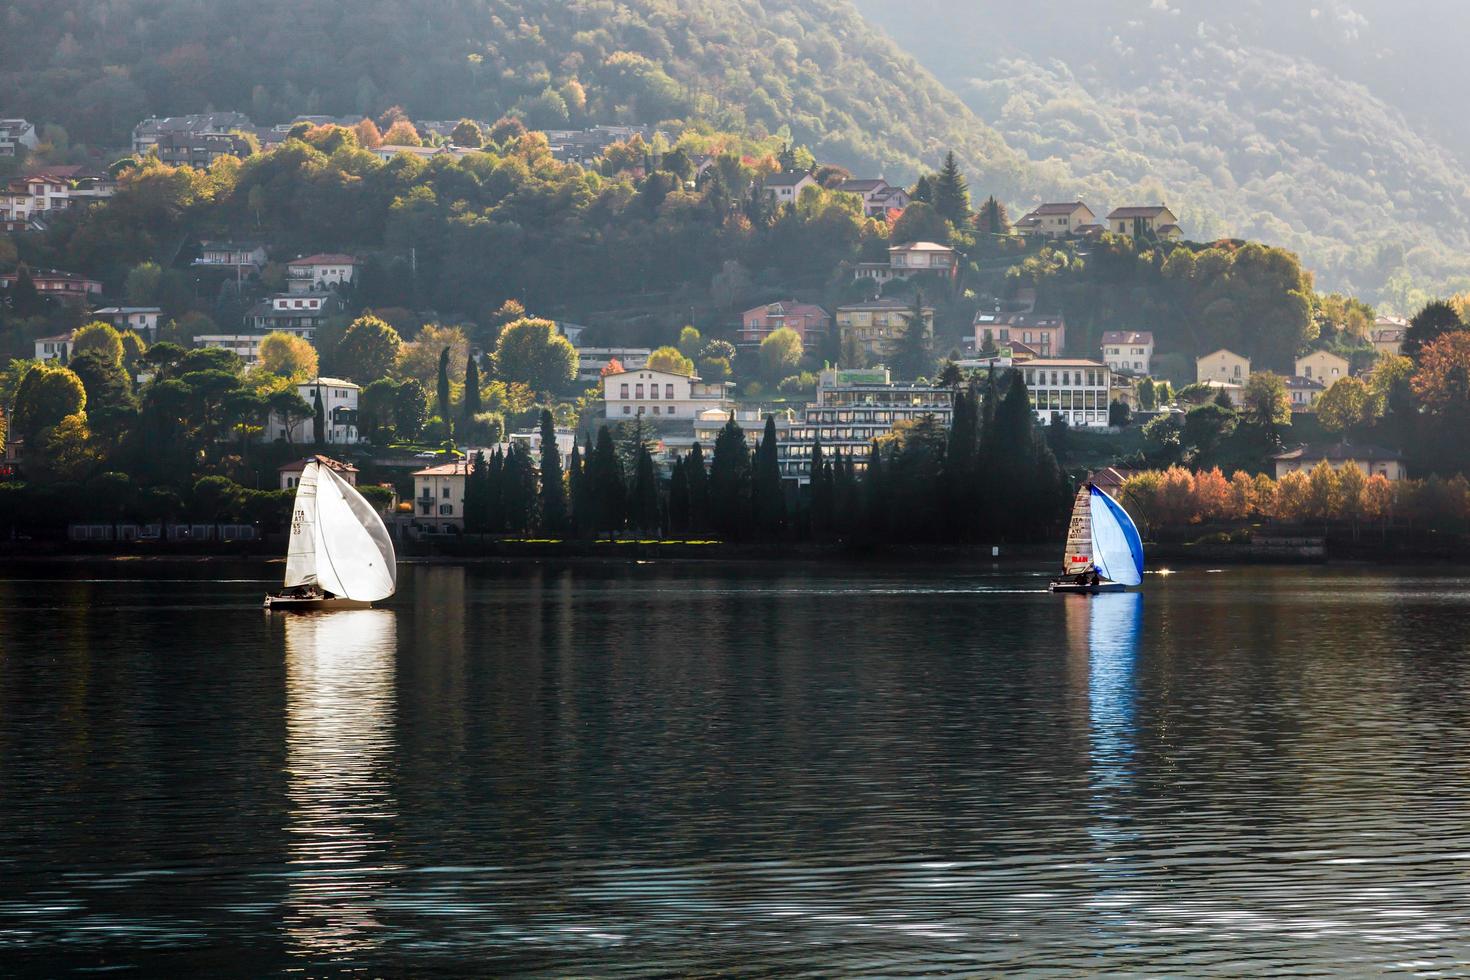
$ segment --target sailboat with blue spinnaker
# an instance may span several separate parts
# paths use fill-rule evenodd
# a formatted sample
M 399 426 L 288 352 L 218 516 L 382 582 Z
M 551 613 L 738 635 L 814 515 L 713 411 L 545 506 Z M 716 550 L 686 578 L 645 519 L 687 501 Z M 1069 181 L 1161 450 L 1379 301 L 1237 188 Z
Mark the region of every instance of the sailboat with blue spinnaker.
M 1125 509 L 1109 494 L 1089 482 L 1078 490 L 1069 524 L 1062 576 L 1051 581 L 1049 590 L 1059 593 L 1091 594 L 1121 591 L 1141 584 L 1144 567 L 1143 545 L 1137 527 Z

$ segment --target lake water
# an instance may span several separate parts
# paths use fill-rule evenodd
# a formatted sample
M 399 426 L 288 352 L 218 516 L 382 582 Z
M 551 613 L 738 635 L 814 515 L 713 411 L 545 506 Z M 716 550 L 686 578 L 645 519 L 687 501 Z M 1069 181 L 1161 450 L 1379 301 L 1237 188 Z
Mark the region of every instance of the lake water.
M 427 566 L 404 566 L 391 608 L 311 616 L 267 616 L 257 605 L 281 566 L 122 562 L 0 569 L 0 973 L 131 967 L 141 974 L 709 974 L 1076 974 L 1463 973 L 1470 964 L 1470 579 L 1453 572 L 1236 568 L 1148 577 L 1142 594 L 1088 598 L 1045 595 L 1043 575 L 1009 567 Z

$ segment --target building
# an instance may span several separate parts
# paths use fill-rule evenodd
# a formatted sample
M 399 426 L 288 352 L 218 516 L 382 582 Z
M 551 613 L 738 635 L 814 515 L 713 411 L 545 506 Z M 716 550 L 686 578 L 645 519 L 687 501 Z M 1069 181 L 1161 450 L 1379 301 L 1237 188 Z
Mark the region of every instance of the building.
M 65 300 L 84 301 L 90 296 L 101 295 L 102 283 L 77 274 L 55 269 L 36 268 L 28 270 L 31 281 L 40 295 L 60 298 Z M 0 289 L 11 289 L 19 278 L 19 270 L 0 273 Z
M 1276 479 L 1280 479 L 1289 472 L 1310 470 L 1325 459 L 1335 471 L 1340 471 L 1350 462 L 1369 476 L 1381 475 L 1390 481 L 1396 482 L 1408 478 L 1402 454 L 1396 451 L 1372 445 L 1351 445 L 1344 441 L 1335 444 L 1323 446 L 1302 446 L 1273 456 Z
M 1328 386 L 1310 377 L 1295 375 L 1285 380 L 1291 411 L 1295 413 L 1309 413 L 1315 411 L 1314 405 Z
M 70 180 L 50 173 L 37 173 L 7 181 L 0 188 L 0 218 L 9 223 L 29 226 L 44 227 L 45 220 L 52 214 L 66 209 L 72 205 Z
M 69 331 L 63 334 L 39 338 L 34 341 L 35 359 L 39 361 L 58 359 L 69 362 L 72 352 L 74 331 Z
M 246 326 L 252 330 L 261 333 L 276 331 L 288 332 L 314 343 L 316 331 L 328 318 L 340 310 L 340 301 L 331 293 L 277 294 L 252 307 L 245 315 Z
M 314 461 L 334 471 L 352 486 L 357 486 L 359 469 L 349 463 L 342 462 L 319 454 L 286 463 L 278 468 L 279 480 L 279 488 L 283 490 L 294 490 L 300 482 L 301 476 L 307 464 Z
M 459 160 L 472 152 L 479 152 L 479 148 L 467 149 L 450 146 L 409 146 L 384 144 L 368 150 L 386 163 L 401 154 L 406 154 L 426 161 L 440 155 L 447 155 Z
M 759 343 L 777 329 L 789 328 L 795 331 L 805 343 L 825 337 L 830 333 L 832 318 L 822 307 L 790 300 L 763 305 L 747 310 L 742 314 L 739 341 L 743 343 Z
M 810 482 L 812 450 L 818 438 L 828 459 L 838 452 L 853 461 L 856 472 L 864 471 L 873 440 L 890 433 L 896 424 L 931 416 L 947 429 L 953 416 L 953 392 L 948 387 L 892 381 L 888 369 L 845 370 L 828 368 L 820 373 L 815 400 L 783 428 L 781 418 L 777 420 L 778 460 L 783 477 L 804 484 Z
M 891 185 L 881 177 L 874 179 L 849 179 L 839 184 L 836 189 L 841 192 L 856 194 L 862 198 L 864 214 L 869 217 L 884 219 L 890 211 L 901 211 L 907 207 L 910 201 L 908 193 L 902 188 Z
M 93 319 L 110 323 L 119 331 L 133 330 L 149 343 L 153 343 L 157 336 L 159 319 L 162 313 L 160 307 L 105 307 L 94 310 L 91 315 Z
M 889 247 L 889 265 L 895 276 L 904 278 L 922 272 L 931 272 L 952 278 L 958 271 L 958 252 L 951 247 L 931 242 L 910 242 Z
M 1404 318 L 1384 316 L 1379 316 L 1375 320 L 1369 336 L 1371 344 L 1379 354 L 1397 356 L 1402 353 L 1402 348 L 1409 322 Z
M 231 274 L 258 275 L 267 262 L 267 252 L 261 243 L 250 242 L 206 241 L 201 244 L 201 256 L 192 262 L 194 268 L 225 269 Z
M 815 187 L 819 186 L 815 179 L 808 172 L 775 174 L 767 177 L 762 182 L 762 191 L 771 197 L 776 205 L 793 204 L 799 200 L 801 192 L 808 187 Z
M 660 419 L 693 420 L 702 410 L 713 409 L 727 411 L 733 406 L 732 395 L 734 384 L 729 382 L 705 382 L 696 376 L 684 376 L 645 368 L 608 374 L 602 377 L 605 419 L 613 421 L 645 414 Z
M 1057 415 L 1075 428 L 1099 428 L 1108 426 L 1109 405 L 1111 386 L 1111 371 L 1105 363 L 1083 359 L 1056 359 L 1038 358 L 1018 366 L 1024 377 L 1037 418 L 1047 424 Z
M 255 130 L 253 122 L 244 114 L 236 112 L 221 112 L 167 117 L 150 117 L 136 124 L 132 136 L 132 148 L 135 153 L 144 154 L 158 145 L 164 136 L 182 134 L 228 134 L 238 131 L 246 132 Z
M 1106 220 L 1108 230 L 1121 235 L 1127 235 L 1135 238 L 1152 237 L 1170 240 L 1179 239 L 1182 235 L 1177 216 L 1166 206 L 1161 204 L 1157 206 L 1121 207 L 1110 212 Z
M 973 320 L 975 351 L 987 351 L 1001 346 L 1022 344 L 1044 358 L 1060 356 L 1066 347 L 1066 323 L 1062 315 L 1027 313 L 996 313 L 980 311 Z
M 465 490 L 471 462 L 466 458 L 414 471 L 413 524 L 424 532 L 449 534 L 463 529 Z
M 211 133 L 167 132 L 159 135 L 155 148 L 159 161 L 172 166 L 186 166 L 196 169 L 207 169 L 217 160 L 223 157 L 246 158 L 254 152 L 252 144 L 243 136 L 233 133 Z
M 352 284 L 359 261 L 355 256 L 336 253 L 321 253 L 294 259 L 287 263 L 287 288 L 290 293 L 318 292 L 341 288 Z
M 1154 347 L 1154 337 L 1150 331 L 1108 331 L 1103 334 L 1101 345 L 1103 361 L 1114 371 L 1147 377 L 1151 371 L 1151 359 Z
M 853 342 L 869 355 L 882 358 L 890 355 L 896 343 L 907 333 L 912 312 L 911 304 L 895 299 L 880 298 L 866 303 L 850 304 L 837 308 L 836 323 L 843 345 Z M 934 308 L 926 305 L 921 310 L 926 334 L 932 338 L 934 327 Z
M 608 125 L 598 125 L 585 130 L 546 130 L 545 135 L 553 158 L 564 163 L 576 163 L 585 167 L 596 164 L 608 146 L 616 142 L 627 142 L 637 135 L 646 143 L 651 142 L 655 134 L 651 127 Z M 488 133 L 491 127 L 482 125 L 482 130 Z M 696 161 L 697 167 L 704 161 Z
M 578 347 L 578 381 L 591 382 L 599 380 L 606 369 L 615 361 L 620 365 L 621 370 L 630 371 L 641 369 L 646 365 L 652 352 L 651 348 L 631 347 Z
M 542 440 L 539 428 L 507 435 L 507 442 L 497 447 L 506 453 L 517 445 L 524 445 L 539 466 Z M 572 429 L 557 427 L 554 431 L 556 446 L 564 467 L 576 442 L 576 432 Z M 472 453 L 466 455 L 472 457 Z
M 1096 223 L 1096 214 L 1081 201 L 1067 203 L 1046 203 L 1040 205 L 1022 217 L 1015 225 L 1016 230 L 1024 235 L 1055 239 L 1079 235 L 1083 228 Z
M 331 378 L 317 378 L 296 384 L 296 391 L 308 408 L 314 409 L 316 396 L 319 391 L 325 415 L 324 440 L 328 444 L 351 445 L 363 442 L 356 427 L 360 387 L 351 381 Z M 278 413 L 271 412 L 259 437 L 262 442 L 281 440 L 290 443 L 312 441 L 314 422 L 311 415 L 300 418 L 287 418 Z
M 252 366 L 258 362 L 260 344 L 265 335 L 261 334 L 233 334 L 229 335 L 197 335 L 191 338 L 195 347 L 224 349 L 233 352 L 246 367 Z
M 1235 385 L 1243 385 L 1252 372 L 1250 359 L 1226 349 L 1220 349 L 1196 359 L 1196 372 L 1197 382 L 1217 381 Z
M 1320 381 L 1324 387 L 1329 387 L 1338 378 L 1350 376 L 1350 363 L 1348 359 L 1326 350 L 1316 350 L 1295 360 L 1296 374 L 1305 378 Z
M 0 157 L 15 157 L 23 150 L 28 152 L 35 150 L 39 144 L 39 137 L 35 126 L 24 119 L 14 118 L 10 119 L 0 119 Z

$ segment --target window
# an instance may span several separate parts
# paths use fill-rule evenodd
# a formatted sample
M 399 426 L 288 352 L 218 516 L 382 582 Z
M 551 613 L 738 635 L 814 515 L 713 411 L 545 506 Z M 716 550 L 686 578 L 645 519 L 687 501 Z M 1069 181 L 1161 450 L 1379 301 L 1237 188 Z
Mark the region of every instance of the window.
M 671 382 L 665 385 L 665 398 L 669 400 L 674 399 L 674 386 Z
M 652 411 L 654 415 L 660 415 L 661 411 L 660 406 L 654 404 Z
M 446 486 L 442 487 L 442 492 L 441 496 L 445 499 L 450 498 L 450 487 Z
M 453 512 L 453 504 L 444 504 L 439 506 L 439 512 L 440 516 L 452 516 Z
M 635 399 L 643 399 L 644 395 L 644 385 L 640 383 L 635 386 Z
M 674 415 L 676 412 L 676 407 L 672 405 L 667 407 L 667 415 Z
M 629 386 L 626 382 L 620 385 L 620 398 L 625 400 L 629 398 Z
M 624 405 L 622 410 L 625 415 L 631 414 L 631 409 L 629 405 Z

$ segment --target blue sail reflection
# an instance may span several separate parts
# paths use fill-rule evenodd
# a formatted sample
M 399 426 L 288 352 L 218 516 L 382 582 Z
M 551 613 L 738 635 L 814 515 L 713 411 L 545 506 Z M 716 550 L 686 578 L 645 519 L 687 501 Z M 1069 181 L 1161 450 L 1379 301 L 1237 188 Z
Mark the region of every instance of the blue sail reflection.
M 1136 748 L 1136 667 L 1141 626 L 1142 595 L 1138 592 L 1096 595 L 1088 601 L 1088 693 L 1091 784 L 1095 798 L 1120 792 L 1129 787 L 1134 767 Z
M 286 762 L 288 778 L 288 892 L 283 924 L 291 952 L 311 958 L 359 953 L 375 948 L 384 940 L 377 910 L 391 877 L 389 825 L 397 815 L 389 775 L 394 740 L 396 615 L 384 609 L 289 616 L 285 622 L 286 680 Z

